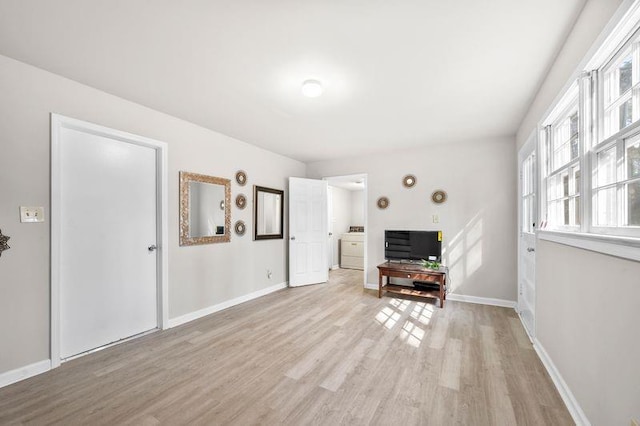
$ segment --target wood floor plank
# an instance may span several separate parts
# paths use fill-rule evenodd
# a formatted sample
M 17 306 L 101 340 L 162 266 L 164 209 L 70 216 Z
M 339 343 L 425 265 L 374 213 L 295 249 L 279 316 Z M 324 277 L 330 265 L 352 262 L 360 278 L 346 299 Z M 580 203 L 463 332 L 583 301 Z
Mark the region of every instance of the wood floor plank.
M 511 309 L 447 301 L 443 310 L 431 301 L 399 297 L 377 297 L 377 291 L 362 289 L 362 271 L 332 270 L 329 283 L 282 290 L 166 331 L 160 331 L 72 360 L 49 372 L 0 389 L 0 424 L 50 425 L 212 425 L 340 425 L 397 424 L 416 425 L 572 424 L 571 418 L 526 335 L 515 312 Z

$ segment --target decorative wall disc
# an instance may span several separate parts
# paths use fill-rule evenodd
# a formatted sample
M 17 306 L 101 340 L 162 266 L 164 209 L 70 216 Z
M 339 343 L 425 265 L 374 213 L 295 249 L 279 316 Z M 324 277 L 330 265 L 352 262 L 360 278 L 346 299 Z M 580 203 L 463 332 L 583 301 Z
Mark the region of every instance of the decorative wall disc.
M 235 174 L 236 181 L 240 186 L 244 186 L 247 182 L 247 177 L 245 172 L 241 170 Z
M 441 190 L 437 190 L 432 193 L 432 194 L 431 198 L 434 203 L 439 204 L 443 203 L 447 200 L 447 195 L 445 191 Z
M 4 250 L 8 250 L 10 247 L 8 244 L 8 240 L 11 238 L 8 236 L 2 235 L 2 231 L 0 229 L 0 257 Z
M 410 188 L 414 186 L 417 182 L 417 180 L 415 176 L 410 174 L 403 177 L 403 186 L 407 188 Z
M 247 201 L 245 195 L 241 194 L 238 194 L 235 201 L 236 206 L 240 209 L 244 209 L 246 206 Z
M 246 231 L 246 226 L 244 222 L 245 221 L 240 220 L 236 222 L 234 227 L 235 231 L 236 234 L 240 236 L 244 235 Z
M 389 205 L 390 203 L 388 198 L 386 197 L 379 197 L 377 201 L 377 207 L 380 209 L 386 209 Z

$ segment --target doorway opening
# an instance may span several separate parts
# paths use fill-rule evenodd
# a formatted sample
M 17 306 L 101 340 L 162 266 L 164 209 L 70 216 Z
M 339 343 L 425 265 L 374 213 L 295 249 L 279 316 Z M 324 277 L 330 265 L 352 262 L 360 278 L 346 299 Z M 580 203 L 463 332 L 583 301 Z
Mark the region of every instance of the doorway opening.
M 367 174 L 355 174 L 351 175 L 324 177 L 328 184 L 328 225 L 329 231 L 328 258 L 328 265 L 329 270 L 348 269 L 361 271 L 363 287 L 366 287 L 367 253 Z

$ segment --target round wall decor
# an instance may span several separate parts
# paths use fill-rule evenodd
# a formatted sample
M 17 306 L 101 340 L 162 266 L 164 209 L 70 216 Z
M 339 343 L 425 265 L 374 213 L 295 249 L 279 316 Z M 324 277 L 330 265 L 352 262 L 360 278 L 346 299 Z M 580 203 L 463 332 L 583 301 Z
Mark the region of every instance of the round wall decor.
M 1 229 L 0 232 L 0 256 L 4 250 L 8 250 L 10 248 L 8 244 L 8 239 L 9 241 L 10 237 L 2 234 Z
M 404 187 L 409 188 L 414 187 L 417 182 L 416 176 L 409 174 L 405 176 L 404 177 L 402 181 Z
M 237 172 L 235 176 L 236 181 L 240 186 L 244 186 L 246 184 L 247 180 L 247 176 L 245 172 L 241 170 Z
M 247 201 L 245 195 L 241 194 L 238 194 L 235 201 L 236 206 L 240 209 L 244 209 L 246 206 Z
M 439 204 L 443 203 L 447 200 L 447 195 L 445 191 L 441 190 L 437 190 L 432 193 L 432 194 L 431 198 L 434 203 Z
M 240 236 L 244 235 L 246 231 L 246 226 L 244 222 L 245 221 L 240 220 L 236 222 L 234 227 L 235 231 L 236 234 Z
M 377 203 L 377 207 L 380 209 L 386 209 L 389 205 L 390 203 L 388 198 L 383 196 L 383 197 L 378 198 Z

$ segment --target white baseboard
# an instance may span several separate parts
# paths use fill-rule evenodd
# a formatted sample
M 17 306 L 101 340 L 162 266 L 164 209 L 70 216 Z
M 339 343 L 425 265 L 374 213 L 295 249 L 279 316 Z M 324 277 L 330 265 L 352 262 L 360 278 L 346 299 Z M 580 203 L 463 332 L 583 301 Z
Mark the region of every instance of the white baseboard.
M 517 302 L 507 300 L 463 295 L 453 293 L 449 293 L 446 297 L 447 300 L 462 302 L 504 307 L 516 309 L 517 305 Z M 374 290 L 378 290 L 378 284 L 366 283 L 365 288 Z
M 174 318 L 169 319 L 168 324 L 169 328 L 175 327 L 200 318 L 225 309 L 257 298 L 285 288 L 288 286 L 288 282 L 283 282 L 236 298 L 205 308 Z
M 41 361 L 0 374 L 0 388 L 17 382 L 48 371 L 51 369 L 51 361 L 49 359 Z
M 337 265 L 332 265 L 331 268 L 331 270 L 336 270 L 340 268 L 339 264 L 335 264 Z
M 586 415 L 575 398 L 566 382 L 564 380 L 546 351 L 538 340 L 534 338 L 534 348 L 550 376 L 556 387 L 568 410 L 577 426 L 590 426 L 591 424 Z
M 446 297 L 447 300 L 462 302 L 504 307 L 516 309 L 517 303 L 516 301 L 512 301 L 501 299 L 480 297 L 474 296 L 462 295 L 454 293 L 449 293 Z

